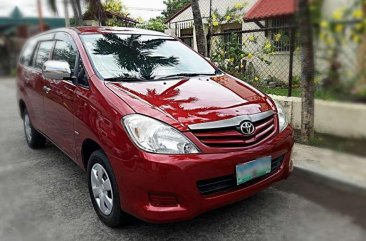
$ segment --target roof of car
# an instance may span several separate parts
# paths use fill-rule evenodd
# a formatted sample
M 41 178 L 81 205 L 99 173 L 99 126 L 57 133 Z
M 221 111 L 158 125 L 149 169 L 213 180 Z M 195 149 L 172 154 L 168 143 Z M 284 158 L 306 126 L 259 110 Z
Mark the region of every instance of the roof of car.
M 120 27 L 111 27 L 105 26 L 101 27 L 89 26 L 81 26 L 79 27 L 70 27 L 72 28 L 69 28 L 74 30 L 80 34 L 97 33 L 116 33 L 135 34 L 150 35 L 167 36 L 169 36 L 161 32 L 154 31 L 143 29 L 136 28 Z

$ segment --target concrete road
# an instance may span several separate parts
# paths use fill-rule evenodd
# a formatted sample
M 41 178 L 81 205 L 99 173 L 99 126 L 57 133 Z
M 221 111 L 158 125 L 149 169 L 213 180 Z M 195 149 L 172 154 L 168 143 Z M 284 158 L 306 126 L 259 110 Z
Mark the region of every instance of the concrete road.
M 138 220 L 133 220 L 130 225 L 117 229 L 109 229 L 101 223 L 94 212 L 88 195 L 85 173 L 57 149 L 51 145 L 44 149 L 35 151 L 28 148 L 24 139 L 21 121 L 19 117 L 15 97 L 15 85 L 13 79 L 0 79 L 0 240 L 32 240 L 36 241 L 49 240 L 184 240 L 303 240 L 348 240 L 366 240 L 366 196 L 354 190 L 339 188 L 309 174 L 296 171 L 290 178 L 246 200 L 202 215 L 191 221 L 160 225 L 149 224 Z

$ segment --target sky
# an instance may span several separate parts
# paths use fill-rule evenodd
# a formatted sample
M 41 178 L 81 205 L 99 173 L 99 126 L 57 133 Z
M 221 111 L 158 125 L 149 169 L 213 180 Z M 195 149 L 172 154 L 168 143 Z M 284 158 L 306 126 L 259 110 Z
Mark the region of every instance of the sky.
M 162 9 L 166 6 L 163 4 L 163 0 L 122 0 L 123 4 L 127 7 L 128 11 L 131 15 L 130 16 L 134 18 L 141 17 L 146 20 L 156 16 L 160 15 Z M 0 0 L 0 16 L 8 16 L 15 6 L 18 6 L 22 12 L 26 16 L 37 16 L 37 0 Z M 47 0 L 41 0 L 42 6 L 43 15 L 46 17 L 55 16 L 49 9 L 47 4 Z M 57 5 L 59 10 L 58 15 L 62 17 L 64 16 L 63 0 L 57 0 Z M 69 9 L 70 16 L 72 16 L 72 11 L 70 6 Z

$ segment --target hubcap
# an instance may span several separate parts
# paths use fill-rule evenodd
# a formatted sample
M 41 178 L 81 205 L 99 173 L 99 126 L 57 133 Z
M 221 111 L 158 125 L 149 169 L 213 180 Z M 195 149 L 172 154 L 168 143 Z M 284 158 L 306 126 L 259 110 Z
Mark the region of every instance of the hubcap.
M 100 210 L 103 214 L 108 215 L 111 213 L 113 206 L 113 195 L 110 178 L 109 177 L 106 171 L 103 166 L 97 163 L 95 164 L 94 164 L 91 170 L 91 185 L 94 199 L 96 202 Z
M 30 122 L 30 120 L 28 114 L 25 114 L 24 119 L 24 127 L 27 140 L 30 142 L 32 138 L 32 128 Z

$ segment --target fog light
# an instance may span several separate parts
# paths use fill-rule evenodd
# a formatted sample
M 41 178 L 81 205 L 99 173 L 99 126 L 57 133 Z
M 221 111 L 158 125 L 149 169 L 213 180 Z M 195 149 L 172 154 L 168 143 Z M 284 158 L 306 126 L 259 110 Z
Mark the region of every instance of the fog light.
M 151 205 L 158 207 L 171 207 L 178 206 L 178 201 L 175 195 L 173 194 L 154 194 L 150 193 L 149 196 L 149 201 Z

